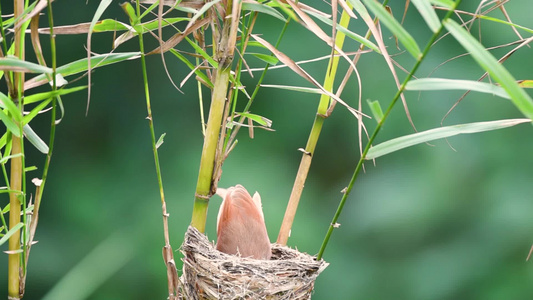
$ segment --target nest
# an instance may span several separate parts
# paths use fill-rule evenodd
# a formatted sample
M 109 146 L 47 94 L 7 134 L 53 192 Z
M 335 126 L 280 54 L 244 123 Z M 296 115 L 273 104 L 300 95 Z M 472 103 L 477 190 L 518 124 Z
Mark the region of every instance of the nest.
M 183 263 L 182 290 L 182 297 L 188 299 L 310 299 L 316 278 L 328 265 L 324 260 L 317 261 L 314 257 L 280 245 L 272 244 L 272 260 L 258 260 L 230 255 L 217 251 L 212 243 L 208 241 L 207 237 L 189 225 L 181 251 L 184 255 Z

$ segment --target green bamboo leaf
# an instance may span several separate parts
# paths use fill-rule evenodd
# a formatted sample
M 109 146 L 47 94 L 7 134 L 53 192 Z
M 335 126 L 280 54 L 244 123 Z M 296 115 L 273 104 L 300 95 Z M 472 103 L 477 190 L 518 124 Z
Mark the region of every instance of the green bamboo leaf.
M 41 152 L 45 154 L 48 154 L 49 148 L 46 144 L 33 130 L 29 125 L 30 124 L 26 124 L 23 128 L 24 134 L 30 143 L 31 143 Z
M 138 19 L 134 8 L 129 2 L 125 2 L 119 5 L 121 6 L 121 7 L 129 18 L 130 19 L 130 23 L 131 25 L 135 25 L 138 23 Z
M 472 56 L 483 69 L 488 72 L 491 77 L 502 86 L 511 98 L 511 100 L 518 109 L 528 118 L 533 119 L 533 101 L 529 95 L 519 86 L 517 82 L 507 69 L 500 64 L 497 59 L 484 48 L 481 44 L 456 22 L 448 18 L 445 23 L 447 29 L 455 38 Z
M 262 84 L 261 87 L 282 89 L 294 91 L 307 93 L 318 94 L 323 94 L 323 93 L 320 89 L 316 88 L 301 87 L 295 86 L 274 85 L 270 85 Z
M 0 246 L 5 243 L 5 242 L 9 240 L 10 237 L 22 228 L 24 224 L 21 222 L 11 228 L 0 240 Z
M 192 70 L 194 70 L 195 74 L 200 78 L 211 88 L 213 88 L 213 84 L 210 80 L 208 76 L 199 69 L 194 66 L 189 60 L 176 50 L 171 48 L 169 51 L 173 54 L 183 62 Z
M 376 53 L 381 54 L 381 52 L 377 46 L 369 40 L 351 31 L 344 27 L 339 24 L 336 24 L 336 29 L 341 32 L 345 34 L 348 37 L 362 44 L 376 52 Z M 330 26 L 333 24 L 332 20 L 326 17 L 315 12 L 309 11 L 307 11 L 308 14 L 313 16 L 317 19 L 326 24 Z
M 22 121 L 22 115 L 19 108 L 18 107 L 8 96 L 2 93 L 0 93 L 0 108 L 5 109 L 7 108 L 8 111 L 11 116 L 18 122 Z
M 417 59 L 422 55 L 419 47 L 414 39 L 402 26 L 395 18 L 388 13 L 382 5 L 374 0 L 362 0 L 366 5 L 380 20 L 398 39 L 412 56 Z
M 250 119 L 263 126 L 270 128 L 272 125 L 272 121 L 269 119 L 259 115 L 255 114 L 247 113 L 243 112 L 241 113 L 237 113 L 238 115 L 243 116 Z
M 367 18 L 371 17 L 370 16 L 366 8 L 361 2 L 360 0 L 348 0 L 348 1 L 357 12 L 363 19 Z
M 21 72 L 34 73 L 40 73 L 51 74 L 53 70 L 44 66 L 34 63 L 22 60 L 18 59 L 20 58 L 9 56 L 11 57 L 4 57 L 0 58 L 0 70 L 6 71 L 5 70 Z
M 275 9 L 270 6 L 266 5 L 256 2 L 243 2 L 242 5 L 242 9 L 246 11 L 253 11 L 262 13 L 267 14 L 280 20 L 284 22 L 288 21 L 283 17 L 284 16 Z
M 189 43 L 197 52 L 199 54 L 214 68 L 217 69 L 218 67 L 218 63 L 206 52 L 205 52 L 203 48 L 198 45 L 193 41 L 187 37 L 184 38 L 189 42 Z
M 60 89 L 53 91 L 39 93 L 24 97 L 24 103 L 25 105 L 34 103 L 42 101 L 56 96 L 69 94 L 72 93 L 86 89 L 87 89 L 87 86 L 78 86 L 80 87 L 76 87 L 67 89 Z
M 91 68 L 93 69 L 127 60 L 131 59 L 135 59 L 140 57 L 140 52 L 126 52 L 122 53 L 114 53 L 91 56 Z M 57 73 L 58 73 L 65 77 L 87 71 L 88 67 L 88 58 L 84 58 L 79 60 L 72 62 L 57 68 Z M 25 89 L 31 88 L 39 85 L 38 82 L 46 79 L 45 75 L 40 75 L 33 78 L 27 82 L 27 86 L 25 86 Z
M 23 124 L 25 125 L 30 123 L 32 119 L 36 116 L 49 105 L 52 100 L 52 98 L 48 98 L 47 100 L 43 101 L 38 105 L 31 110 L 30 113 L 24 116 L 24 120 Z
M 93 32 L 106 32 L 113 31 L 111 32 L 120 31 L 124 31 L 129 30 L 132 28 L 130 26 L 124 23 L 111 19 L 105 19 L 95 23 L 93 27 Z
M 140 52 L 126 52 L 122 53 L 114 53 L 91 56 L 91 63 L 92 69 L 112 64 L 131 59 L 135 59 L 140 57 Z M 57 68 L 57 72 L 64 76 L 68 76 L 76 74 L 87 71 L 88 65 L 87 63 L 88 61 L 87 57 L 82 59 L 78 60 Z
M 283 3 L 279 0 L 272 0 L 274 1 L 270 1 L 267 5 L 271 7 L 277 7 L 281 9 L 288 17 L 294 20 L 298 21 L 298 17 L 297 16 L 288 4 L 284 3 Z
M 0 160 L 0 164 L 4 164 L 8 162 L 9 160 L 13 158 L 20 157 L 22 156 L 22 153 L 16 153 L 18 154 L 10 155 L 6 156 L 1 159 Z
M 162 25 L 161 23 L 162 28 L 164 28 L 170 25 L 185 21 L 190 21 L 190 18 L 182 17 L 178 17 L 174 18 L 166 18 L 162 20 Z M 157 20 L 150 21 L 142 24 L 143 28 L 144 26 L 145 31 L 152 31 L 156 29 L 158 29 L 158 25 L 159 21 L 156 19 Z
M 439 30 L 440 26 L 440 21 L 434 9 L 433 9 L 429 0 L 411 0 L 411 1 L 415 6 L 428 25 L 431 30 L 435 33 Z
M 28 166 L 30 167 L 25 167 L 24 170 L 24 172 L 27 172 L 25 173 L 39 169 L 35 166 Z
M 189 23 L 184 31 L 185 31 L 194 24 L 196 20 L 202 16 L 208 10 L 214 5 L 221 1 L 219 0 L 213 0 L 215 1 L 210 1 L 205 3 L 202 7 L 191 19 Z
M 2 110 L 0 110 L 0 118 L 6 127 L 11 133 L 17 137 L 20 137 L 20 130 L 19 128 L 7 114 Z
M 450 9 L 454 8 L 455 6 L 455 5 L 454 1 L 450 0 L 428 0 L 434 5 L 435 5 L 443 7 Z
M 519 86 L 523 88 L 533 88 L 533 80 L 522 80 L 518 82 Z
M 375 100 L 373 101 L 369 99 L 367 99 L 367 102 L 376 121 L 378 124 L 383 118 L 383 111 L 380 104 L 378 100 Z
M 160 137 L 156 143 L 156 149 L 158 149 L 164 142 L 164 138 L 166 135 L 166 133 L 163 133 Z
M 404 136 L 390 140 L 374 146 L 370 148 L 365 159 L 370 160 L 411 146 L 432 141 L 438 139 L 446 138 L 460 134 L 476 133 L 480 132 L 489 131 L 505 128 L 528 122 L 531 123 L 531 119 L 509 119 L 505 120 L 472 123 L 443 127 L 437 128 Z
M 474 81 L 466 80 L 461 80 L 438 78 L 421 78 L 423 79 L 412 80 L 408 82 L 405 89 L 408 90 L 471 90 L 495 95 L 503 98 L 510 99 L 510 97 L 507 93 L 502 87 L 483 82 Z
M 276 65 L 279 61 L 275 56 L 263 54 L 261 53 L 245 53 L 252 55 L 261 60 L 271 65 Z

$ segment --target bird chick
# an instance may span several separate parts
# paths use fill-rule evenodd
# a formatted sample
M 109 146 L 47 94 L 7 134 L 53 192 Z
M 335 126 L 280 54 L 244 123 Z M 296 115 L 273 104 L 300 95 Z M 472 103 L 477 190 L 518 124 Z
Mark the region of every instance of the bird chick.
M 260 195 L 256 192 L 252 198 L 246 189 L 241 184 L 227 189 L 217 189 L 217 194 L 223 198 L 220 208 L 217 220 L 217 240 L 216 249 L 225 253 L 234 255 L 238 254 L 242 257 L 267 260 L 271 258 L 271 248 L 265 224 L 261 203 Z

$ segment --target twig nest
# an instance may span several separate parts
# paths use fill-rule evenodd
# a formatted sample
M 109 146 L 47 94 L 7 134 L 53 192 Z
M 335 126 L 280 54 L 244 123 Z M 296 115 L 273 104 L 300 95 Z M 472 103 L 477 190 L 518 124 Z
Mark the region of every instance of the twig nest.
M 311 299 L 315 278 L 329 265 L 324 260 L 318 261 L 312 256 L 284 246 L 272 244 L 272 260 L 258 260 L 229 255 L 216 250 L 213 244 L 208 241 L 207 237 L 194 228 L 189 226 L 185 236 L 185 240 L 181 250 L 184 255 L 183 263 L 182 291 L 184 298 L 191 299 Z

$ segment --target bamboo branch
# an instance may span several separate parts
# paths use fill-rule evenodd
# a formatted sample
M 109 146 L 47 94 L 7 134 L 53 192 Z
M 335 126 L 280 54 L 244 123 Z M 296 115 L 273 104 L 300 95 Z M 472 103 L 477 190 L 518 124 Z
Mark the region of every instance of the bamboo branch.
M 324 121 L 328 115 L 328 110 L 330 103 L 330 96 L 322 94 L 315 119 L 304 151 L 302 157 L 298 171 L 289 200 L 277 240 L 278 244 L 286 245 L 292 226 L 297 209 L 314 154 Z M 328 91 L 332 91 L 339 60 L 340 56 L 334 55 L 330 58 L 323 87 Z M 335 44 L 341 50 L 345 39 L 345 34 L 340 31 L 336 33 Z M 344 10 L 341 17 L 340 25 L 347 28 L 350 18 L 349 14 Z

